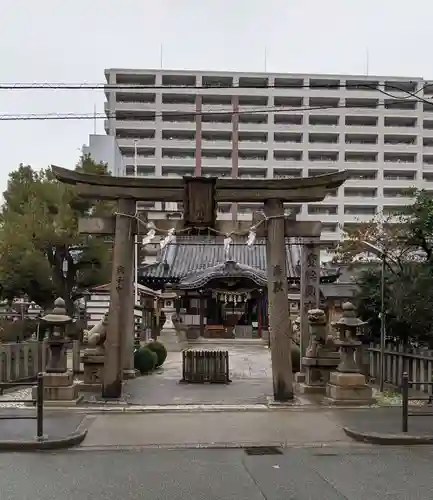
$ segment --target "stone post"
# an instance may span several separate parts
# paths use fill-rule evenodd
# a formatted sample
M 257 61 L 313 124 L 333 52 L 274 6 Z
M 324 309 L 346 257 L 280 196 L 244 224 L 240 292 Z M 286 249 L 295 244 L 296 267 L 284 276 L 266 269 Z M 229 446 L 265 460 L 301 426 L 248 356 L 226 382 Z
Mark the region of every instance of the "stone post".
M 130 324 L 128 319 L 131 309 L 128 305 L 129 290 L 131 284 L 125 280 L 130 280 L 133 274 L 133 267 L 134 263 L 132 258 L 133 236 L 132 231 L 134 219 L 121 214 L 132 215 L 135 211 L 135 201 L 126 199 L 120 199 L 118 205 L 118 214 L 116 218 L 112 271 L 109 315 L 105 348 L 105 357 L 103 374 L 102 393 L 103 398 L 120 398 L 122 394 L 123 366 L 123 352 L 127 352 L 126 341 L 122 335 L 132 335 L 132 331 L 126 332 L 121 331 L 125 324 Z
M 176 292 L 170 290 L 170 287 L 166 287 L 166 290 L 160 295 L 163 300 L 163 306 L 162 310 L 165 316 L 165 321 L 161 329 L 158 339 L 166 348 L 170 352 L 178 352 L 182 350 L 182 346 L 177 333 L 175 326 L 173 322 L 173 318 L 176 313 L 175 300 L 177 296 Z
M 301 268 L 301 275 L 300 326 L 301 330 L 300 335 L 300 343 L 301 357 L 305 356 L 307 348 L 309 344 L 310 334 L 308 318 L 308 310 L 319 309 L 320 301 L 320 292 L 319 288 L 320 280 L 320 256 L 319 239 L 310 239 L 302 245 Z
M 364 405 L 373 404 L 375 400 L 372 396 L 372 389 L 366 383 L 365 376 L 359 372 L 359 368 L 355 360 L 355 354 L 361 343 L 357 338 L 357 334 L 360 328 L 366 324 L 357 318 L 355 306 L 351 302 L 347 302 L 342 306 L 343 312 L 342 317 L 333 325 L 339 333 L 339 339 L 334 342 L 340 347 L 340 363 L 336 371 L 331 373 L 329 382 L 326 389 L 327 401 L 332 404 L 349 405 Z
M 271 199 L 265 202 L 265 212 L 267 219 L 267 257 L 269 317 L 270 340 L 272 367 L 274 400 L 281 402 L 293 399 L 293 381 L 291 357 L 291 339 L 292 335 L 288 299 L 287 266 L 287 260 L 285 242 L 285 230 L 284 209 L 282 200 Z

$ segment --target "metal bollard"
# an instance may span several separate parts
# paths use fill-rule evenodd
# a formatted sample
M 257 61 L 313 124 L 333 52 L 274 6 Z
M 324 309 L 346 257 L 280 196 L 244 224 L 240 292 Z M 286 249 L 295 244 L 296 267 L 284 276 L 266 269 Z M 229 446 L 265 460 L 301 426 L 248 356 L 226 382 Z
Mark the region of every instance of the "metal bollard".
M 44 402 L 44 382 L 42 373 L 37 373 L 37 385 L 36 408 L 37 432 L 37 439 L 42 440 L 43 436 Z
M 409 392 L 409 382 L 408 373 L 404 372 L 402 376 L 402 432 L 407 434 L 408 430 L 408 414 Z

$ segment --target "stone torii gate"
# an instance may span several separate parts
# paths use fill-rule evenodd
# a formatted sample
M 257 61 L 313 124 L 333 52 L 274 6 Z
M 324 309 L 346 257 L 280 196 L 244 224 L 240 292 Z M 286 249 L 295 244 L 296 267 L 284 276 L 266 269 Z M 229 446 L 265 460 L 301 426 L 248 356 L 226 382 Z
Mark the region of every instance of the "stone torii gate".
M 184 202 L 184 218 L 175 225 L 175 221 L 164 221 L 170 225 L 162 229 L 188 227 L 196 230 L 213 228 L 227 234 L 233 231 L 248 231 L 251 223 L 236 221 L 216 221 L 217 202 L 264 202 L 265 221 L 257 228 L 257 237 L 267 237 L 268 301 L 274 399 L 278 401 L 287 401 L 293 399 L 293 378 L 291 366 L 291 328 L 288 303 L 287 262 L 285 243 L 285 237 L 297 237 L 303 239 L 303 253 L 301 265 L 301 314 L 302 322 L 301 349 L 304 353 L 308 342 L 308 332 L 306 328 L 305 313 L 308 309 L 318 307 L 320 267 L 318 243 L 320 238 L 321 223 L 311 222 L 301 222 L 285 219 L 283 203 L 321 202 L 330 190 L 337 188 L 349 177 L 346 171 L 318 176 L 296 179 L 239 179 L 196 177 L 172 178 L 137 178 L 102 176 L 80 173 L 53 166 L 53 174 L 61 182 L 75 186 L 78 195 L 84 198 L 114 200 L 118 201 L 118 212 L 111 218 L 89 218 L 80 220 L 79 229 L 83 234 L 114 234 L 114 242 L 109 319 L 102 389 L 102 395 L 106 398 L 119 398 L 122 394 L 122 380 L 133 374 L 133 256 L 134 236 L 139 229 L 135 217 L 136 201 L 169 202 Z

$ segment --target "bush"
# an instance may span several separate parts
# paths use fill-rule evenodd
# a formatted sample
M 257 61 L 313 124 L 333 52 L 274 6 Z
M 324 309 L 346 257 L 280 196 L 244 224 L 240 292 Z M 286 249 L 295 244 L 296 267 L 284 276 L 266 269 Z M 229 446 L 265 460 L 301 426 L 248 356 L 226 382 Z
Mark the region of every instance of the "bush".
M 134 366 L 141 374 L 145 374 L 150 372 L 154 370 L 157 364 L 158 360 L 157 354 L 146 347 L 141 347 L 134 353 Z
M 162 365 L 166 359 L 167 357 L 167 351 L 165 347 L 162 343 L 157 341 L 153 341 L 146 345 L 146 347 L 152 351 L 157 355 L 157 359 L 158 359 L 156 367 L 158 367 Z
M 294 373 L 296 373 L 300 371 L 300 349 L 298 345 L 296 343 L 292 342 L 291 351 L 292 371 Z

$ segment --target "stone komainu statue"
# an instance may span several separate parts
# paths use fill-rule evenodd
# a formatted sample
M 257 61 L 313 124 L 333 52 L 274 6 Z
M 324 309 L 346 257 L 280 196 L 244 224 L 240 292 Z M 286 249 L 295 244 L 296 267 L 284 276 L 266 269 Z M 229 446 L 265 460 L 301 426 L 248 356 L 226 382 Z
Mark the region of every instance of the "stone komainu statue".
M 326 314 L 322 309 L 310 309 L 307 314 L 310 332 L 310 342 L 307 350 L 306 355 L 310 357 L 315 357 L 321 354 L 335 352 L 337 349 L 332 336 L 328 334 L 328 328 Z
M 100 353 L 104 353 L 104 352 L 108 322 L 108 317 L 109 313 L 107 311 L 101 320 L 94 326 L 89 330 L 84 330 L 84 334 L 83 338 L 85 343 L 90 347 L 88 348 L 93 348 Z

